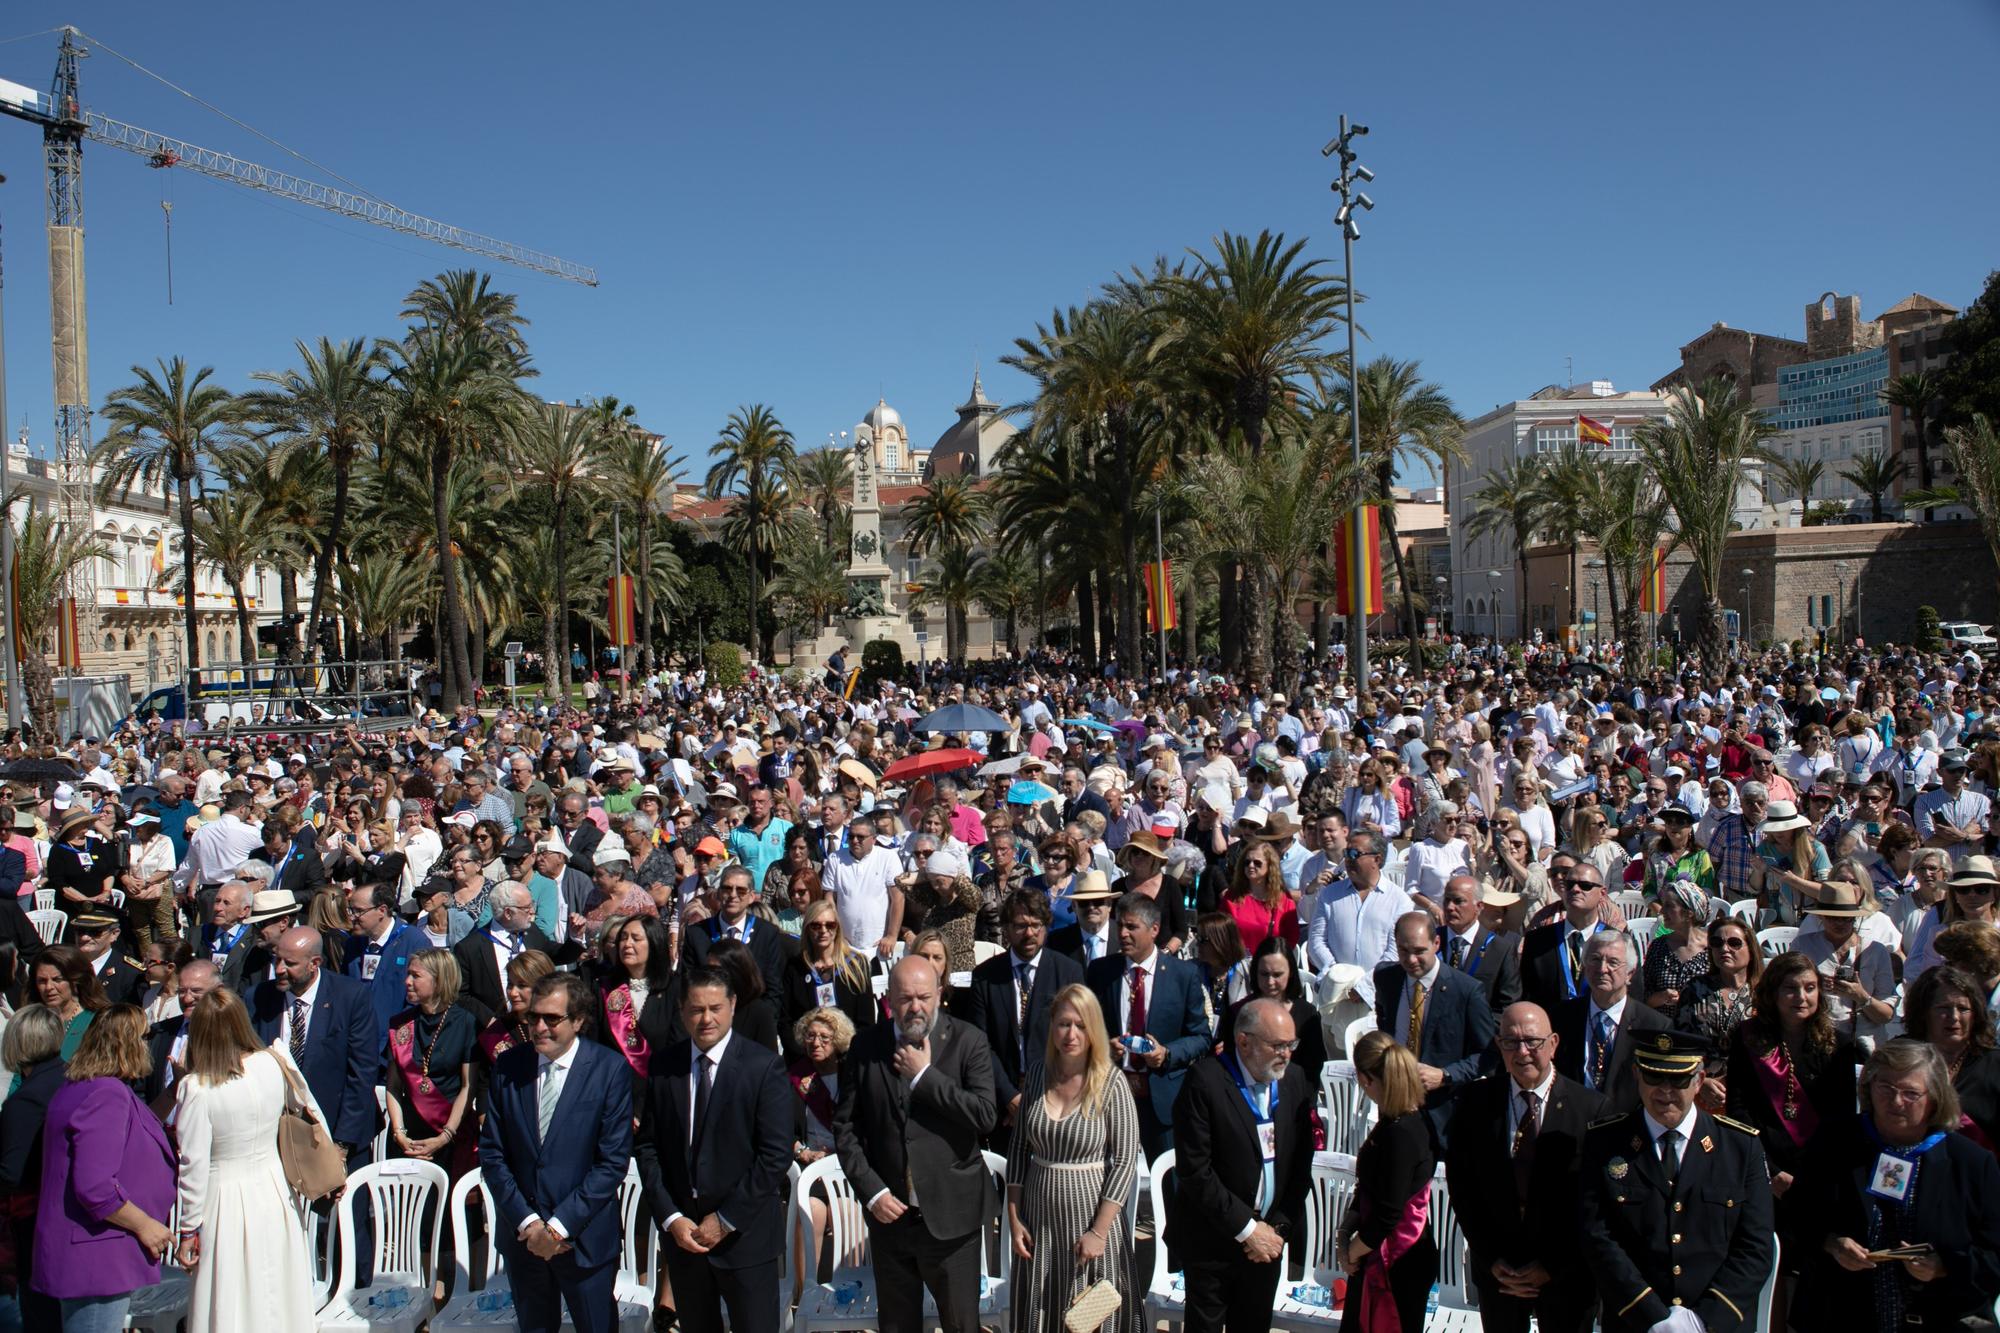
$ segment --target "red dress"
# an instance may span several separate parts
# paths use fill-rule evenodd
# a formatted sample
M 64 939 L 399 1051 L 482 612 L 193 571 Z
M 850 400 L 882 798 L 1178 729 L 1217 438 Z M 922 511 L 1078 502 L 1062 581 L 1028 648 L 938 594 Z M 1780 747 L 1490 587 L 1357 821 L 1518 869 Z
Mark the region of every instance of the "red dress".
M 1273 934 L 1280 936 L 1290 945 L 1296 946 L 1301 938 L 1296 898 L 1284 892 L 1275 908 L 1249 894 L 1223 897 L 1222 906 L 1236 922 L 1246 954 L 1251 956 L 1265 938 Z

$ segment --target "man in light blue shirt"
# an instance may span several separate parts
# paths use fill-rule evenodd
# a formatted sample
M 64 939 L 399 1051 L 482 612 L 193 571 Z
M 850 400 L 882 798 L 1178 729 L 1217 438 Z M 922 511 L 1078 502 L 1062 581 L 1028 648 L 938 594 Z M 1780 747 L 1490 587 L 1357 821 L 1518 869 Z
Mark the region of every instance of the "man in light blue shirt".
M 1345 856 L 1346 877 L 1328 884 L 1318 893 L 1307 935 L 1308 956 L 1315 972 L 1323 972 L 1338 962 L 1359 967 L 1363 975 L 1356 985 L 1356 994 L 1372 1008 L 1374 1001 L 1373 974 L 1379 964 L 1395 961 L 1394 934 L 1396 920 L 1415 905 L 1401 889 L 1381 883 L 1383 841 L 1370 830 L 1350 831 Z

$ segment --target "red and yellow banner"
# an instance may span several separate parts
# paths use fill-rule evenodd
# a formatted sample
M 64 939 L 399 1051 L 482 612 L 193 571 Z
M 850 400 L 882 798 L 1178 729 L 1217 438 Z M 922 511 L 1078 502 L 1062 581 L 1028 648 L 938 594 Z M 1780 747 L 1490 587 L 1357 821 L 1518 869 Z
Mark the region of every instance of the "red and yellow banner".
M 1667 550 L 1663 546 L 1654 549 L 1651 563 L 1642 582 L 1638 608 L 1641 612 L 1659 614 L 1665 610 L 1667 598 L 1666 571 Z
M 622 646 L 636 642 L 636 621 L 633 579 L 630 575 L 618 575 L 608 579 L 608 609 L 607 616 L 608 638 L 613 645 Z
M 1337 525 L 1335 537 L 1336 612 L 1344 616 L 1372 616 L 1382 614 L 1383 606 L 1380 515 L 1378 506 L 1362 506 L 1357 517 L 1351 514 Z M 1361 606 L 1355 604 L 1357 587 L 1361 598 Z
M 75 599 L 67 597 L 58 599 L 55 632 L 58 668 L 63 670 L 78 669 L 82 667 L 79 627 Z
M 1579 442 L 1608 446 L 1612 443 L 1609 425 L 1579 413 L 1575 420 Z
M 1145 586 L 1147 601 L 1147 629 L 1156 633 L 1162 629 L 1172 631 L 1178 628 L 1177 607 L 1172 578 L 1171 560 L 1144 565 Z

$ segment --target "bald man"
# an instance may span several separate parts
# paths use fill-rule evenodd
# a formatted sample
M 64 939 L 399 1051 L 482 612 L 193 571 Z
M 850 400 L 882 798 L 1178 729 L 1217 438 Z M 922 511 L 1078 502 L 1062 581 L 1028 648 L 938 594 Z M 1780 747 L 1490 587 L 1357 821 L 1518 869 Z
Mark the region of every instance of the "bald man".
M 262 1042 L 282 1044 L 290 1053 L 326 1117 L 330 1134 L 348 1155 L 350 1171 L 366 1161 L 376 1128 L 374 1089 L 380 1074 L 380 1054 L 368 985 L 324 968 L 321 933 L 310 927 L 295 927 L 279 937 L 273 951 L 272 977 L 254 989 L 250 1006 L 253 1027 Z
M 908 956 L 891 971 L 888 998 L 891 1017 L 855 1038 L 844 1067 L 833 1126 L 842 1170 L 867 1209 L 883 1333 L 918 1333 L 928 1327 L 921 1308 L 926 1287 L 934 1296 L 940 1321 L 948 1333 L 979 1333 L 979 1248 L 982 1225 L 997 1203 L 979 1144 L 998 1119 L 989 1047 L 981 1033 L 948 1017 L 940 1007 L 942 980 L 928 960 Z
M 187 1013 L 194 1003 L 221 983 L 220 973 L 213 963 L 205 959 L 196 959 L 182 966 L 176 976 L 177 996 L 181 1011 L 179 1015 L 156 1024 L 148 1031 L 147 1039 L 152 1058 L 152 1069 L 139 1091 L 163 1118 L 173 1105 L 173 1083 L 183 1070 L 187 1035 Z

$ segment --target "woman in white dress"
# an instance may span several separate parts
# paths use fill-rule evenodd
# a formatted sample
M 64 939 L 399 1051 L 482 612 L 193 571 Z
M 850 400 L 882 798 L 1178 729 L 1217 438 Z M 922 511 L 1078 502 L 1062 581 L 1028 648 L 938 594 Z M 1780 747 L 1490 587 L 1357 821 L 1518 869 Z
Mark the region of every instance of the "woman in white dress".
M 285 1071 L 292 1062 L 276 1047 L 266 1050 L 255 1036 L 240 997 L 220 987 L 197 1001 L 190 1013 L 185 1077 L 178 1084 L 176 1125 L 179 1142 L 178 1259 L 192 1280 L 187 1332 L 254 1330 L 263 1333 L 313 1330 L 316 1311 L 303 1206 L 287 1185 L 277 1147 L 278 1122 L 292 1094 Z M 319 1116 L 309 1090 L 293 1069 L 298 1095 Z

